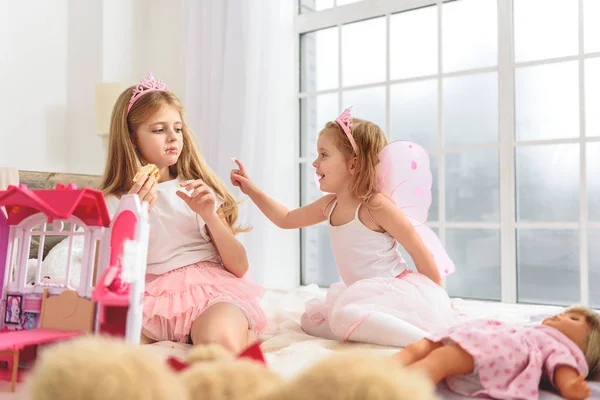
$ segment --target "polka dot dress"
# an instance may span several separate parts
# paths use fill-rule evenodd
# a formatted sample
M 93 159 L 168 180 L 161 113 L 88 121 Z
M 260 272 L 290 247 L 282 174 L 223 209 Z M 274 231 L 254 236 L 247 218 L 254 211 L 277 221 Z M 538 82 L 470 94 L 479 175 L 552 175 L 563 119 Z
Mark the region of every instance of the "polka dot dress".
M 561 365 L 568 365 L 587 376 L 588 370 L 584 355 L 577 345 L 556 329 L 542 325 L 525 327 L 511 325 L 491 320 L 477 320 L 462 323 L 452 328 L 431 335 L 428 339 L 436 342 L 455 343 L 459 345 L 475 359 L 475 371 L 472 375 L 450 377 L 445 380 L 452 391 L 469 396 L 490 396 L 494 398 L 527 399 L 537 398 L 540 380 L 545 377 L 553 384 L 554 369 Z

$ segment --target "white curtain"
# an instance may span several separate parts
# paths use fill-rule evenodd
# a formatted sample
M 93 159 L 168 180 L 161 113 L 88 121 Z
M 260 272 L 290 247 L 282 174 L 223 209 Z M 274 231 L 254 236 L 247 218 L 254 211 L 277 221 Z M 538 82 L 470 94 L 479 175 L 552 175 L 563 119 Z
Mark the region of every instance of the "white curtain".
M 296 207 L 298 202 L 297 125 L 295 121 L 298 105 L 295 91 L 296 57 L 296 39 L 293 28 L 296 0 L 188 0 L 183 2 L 185 75 L 184 102 L 187 109 L 187 117 L 199 140 L 204 157 L 218 175 L 228 183 L 230 170 L 235 167 L 230 157 L 236 157 L 244 162 L 253 180 L 262 190 L 289 207 Z M 299 283 L 299 231 L 283 231 L 271 224 L 247 198 L 240 208 L 240 223 L 253 226 L 253 232 L 240 235 L 249 255 L 252 278 L 268 287 L 293 287 Z M 245 198 L 238 189 L 230 186 L 239 199 Z

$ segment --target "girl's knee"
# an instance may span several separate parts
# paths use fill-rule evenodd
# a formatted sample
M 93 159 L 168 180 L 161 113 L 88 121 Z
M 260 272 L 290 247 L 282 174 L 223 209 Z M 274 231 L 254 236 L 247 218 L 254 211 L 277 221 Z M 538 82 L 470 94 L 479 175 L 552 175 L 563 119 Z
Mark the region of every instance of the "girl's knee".
M 248 330 L 247 326 L 233 326 L 228 324 L 224 324 L 217 327 L 217 325 L 213 326 L 208 329 L 195 329 L 194 325 L 192 326 L 191 335 L 191 340 L 194 345 L 214 343 L 220 345 L 229 351 L 236 353 L 242 350 L 246 347 L 248 339 Z
M 246 347 L 248 339 L 248 331 L 242 332 L 235 332 L 230 330 L 228 331 L 222 331 L 220 334 L 216 334 L 209 338 L 206 343 L 215 343 L 220 345 L 227 350 L 232 352 L 236 354 L 242 351 Z

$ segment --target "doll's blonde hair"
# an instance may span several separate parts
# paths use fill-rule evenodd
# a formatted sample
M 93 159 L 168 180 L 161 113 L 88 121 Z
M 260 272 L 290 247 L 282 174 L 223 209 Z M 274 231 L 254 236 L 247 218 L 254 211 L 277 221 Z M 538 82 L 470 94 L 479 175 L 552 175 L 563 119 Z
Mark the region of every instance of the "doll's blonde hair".
M 583 350 L 589 369 L 589 376 L 595 377 L 600 371 L 600 314 L 596 311 L 590 308 L 579 305 L 571 306 L 564 312 L 574 312 L 583 315 L 590 327 L 589 333 L 586 337 Z
M 119 197 L 129 191 L 133 184 L 132 180 L 144 161 L 134 145 L 133 139 L 136 131 L 140 126 L 148 121 L 151 116 L 165 106 L 173 107 L 179 112 L 182 123 L 182 129 L 183 147 L 177 163 L 169 167 L 170 174 L 183 180 L 192 180 L 201 179 L 211 188 L 223 202 L 220 210 L 234 234 L 250 230 L 236 226 L 238 215 L 238 204 L 231 193 L 200 156 L 195 143 L 194 136 L 184 119 L 184 107 L 176 95 L 168 91 L 154 91 L 145 94 L 134 103 L 128 114 L 127 109 L 135 85 L 121 92 L 113 108 L 109 132 L 108 156 L 100 188 L 106 196 L 113 195 Z
M 344 153 L 347 159 L 356 158 L 356 173 L 353 177 L 350 187 L 351 193 L 362 201 L 368 203 L 372 196 L 380 192 L 377 176 L 377 169 L 379 162 L 379 154 L 388 142 L 384 132 L 379 126 L 369 121 L 353 118 L 351 128 L 352 136 L 358 148 L 358 155 L 356 155 L 348 138 L 336 122 L 328 122 L 319 135 L 329 132 L 334 134 L 333 138 L 337 148 Z

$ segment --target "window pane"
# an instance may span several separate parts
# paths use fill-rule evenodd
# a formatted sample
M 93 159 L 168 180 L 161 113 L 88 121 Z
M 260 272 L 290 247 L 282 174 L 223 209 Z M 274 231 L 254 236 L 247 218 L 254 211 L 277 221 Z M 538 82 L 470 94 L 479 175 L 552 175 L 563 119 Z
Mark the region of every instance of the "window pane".
M 600 142 L 586 143 L 586 168 L 588 200 L 588 220 L 595 222 L 600 222 Z M 600 248 L 600 241 L 595 244 Z
M 583 0 L 584 33 L 584 52 L 589 53 L 596 52 L 600 52 L 600 24 L 597 22 L 600 15 L 600 1 L 596 0 Z
M 328 228 L 327 224 L 323 223 L 321 224 L 301 229 L 301 233 L 303 242 L 302 261 L 303 274 L 302 279 L 302 284 L 316 284 L 320 286 L 327 287 L 340 280 L 340 276 L 336 267 L 334 258 L 330 243 Z
M 346 91 L 342 92 L 342 103 L 343 109 L 353 106 L 352 115 L 358 118 L 368 120 L 378 125 L 384 130 L 386 129 L 386 101 L 385 86 Z M 333 119 L 338 116 L 336 114 Z
M 427 148 L 439 146 L 438 123 L 438 89 L 437 80 L 427 80 L 401 84 L 392 85 L 390 89 L 391 113 L 391 127 L 390 138 L 393 140 L 410 140 L 419 144 Z
M 343 86 L 349 86 L 365 84 L 384 81 L 386 78 L 386 19 L 383 17 L 350 24 L 342 26 L 342 78 Z
M 567 56 L 577 54 L 578 50 L 578 1 L 568 0 L 514 0 L 514 27 L 515 61 L 520 62 L 541 59 Z
M 302 279 L 302 284 L 307 284 L 314 283 L 320 286 L 328 286 L 332 283 L 339 281 L 339 277 L 330 243 L 327 223 L 321 223 L 321 224 L 301 229 L 302 251 L 302 266 L 303 270 Z M 314 178 L 315 168 L 309 163 L 305 163 L 300 165 L 301 195 L 301 205 L 306 205 L 320 198 L 322 194 L 316 184 Z
M 300 0 L 300 13 L 304 13 L 323 10 L 326 9 L 334 7 L 334 0 Z
M 579 270 L 579 232 L 575 230 L 540 230 L 517 229 L 518 301 L 524 303 L 533 303 L 559 305 L 569 305 L 580 302 Z
M 439 161 L 439 153 L 430 153 L 430 165 L 432 173 L 432 202 L 429 210 L 428 217 L 428 221 L 430 222 L 439 220 Z
M 400 79 L 427 75 L 438 74 L 438 38 L 437 7 L 427 7 L 419 9 L 396 14 L 390 16 L 390 73 L 391 79 Z
M 497 60 L 498 27 L 497 20 L 497 0 L 462 0 L 443 4 L 442 19 L 443 70 L 446 72 L 484 67 L 497 66 Z
M 592 307 L 596 308 L 600 308 L 600 229 L 588 229 L 589 269 L 589 302 Z
M 585 60 L 585 89 L 586 121 L 586 136 L 600 136 L 600 58 L 595 58 Z
M 444 138 L 446 146 L 453 146 L 472 145 L 486 143 L 498 143 L 498 76 L 495 72 L 443 79 L 443 86 L 444 100 L 443 104 L 444 112 Z
M 446 249 L 457 267 L 455 272 L 446 278 L 446 288 L 450 296 L 491 300 L 500 300 L 500 237 L 499 230 L 493 229 L 446 229 Z
M 446 220 L 451 221 L 487 221 L 494 222 L 499 220 L 499 162 L 497 149 L 487 149 L 465 152 L 449 153 L 445 154 L 446 162 L 445 192 L 446 198 Z
M 523 68 L 517 69 L 515 78 L 516 116 L 516 140 L 542 140 L 579 137 L 579 90 L 578 61 L 569 62 Z
M 339 105 L 339 97 L 337 93 L 332 94 L 327 94 L 311 97 L 301 99 L 301 156 L 311 158 L 316 157 L 316 151 L 317 135 L 324 127 L 327 122 L 332 121 L 340 114 Z
M 541 146 L 518 148 L 516 152 L 516 173 L 517 221 L 537 221 L 548 222 L 565 221 L 576 222 L 579 217 L 579 144 L 557 144 Z
M 335 88 L 339 87 L 339 29 L 336 27 L 303 34 L 301 37 L 301 90 L 305 92 L 312 92 Z
M 313 167 L 311 162 L 300 164 L 301 193 L 301 206 L 309 204 L 315 201 L 323 196 L 323 194 L 320 190 L 315 181 L 315 168 Z

